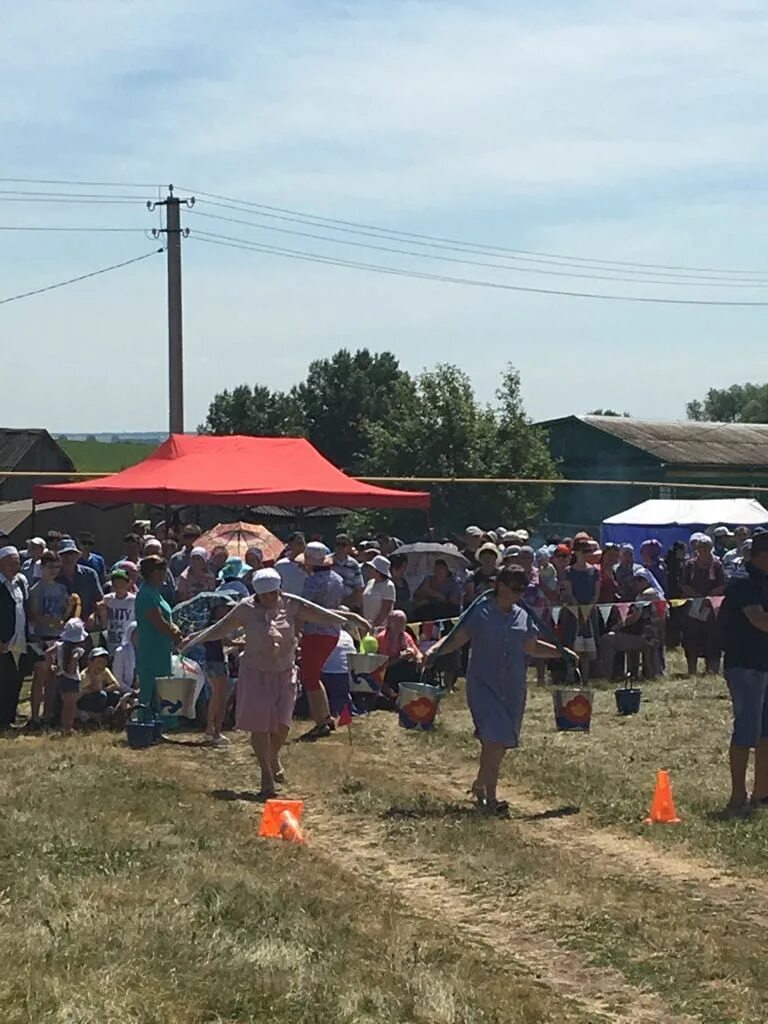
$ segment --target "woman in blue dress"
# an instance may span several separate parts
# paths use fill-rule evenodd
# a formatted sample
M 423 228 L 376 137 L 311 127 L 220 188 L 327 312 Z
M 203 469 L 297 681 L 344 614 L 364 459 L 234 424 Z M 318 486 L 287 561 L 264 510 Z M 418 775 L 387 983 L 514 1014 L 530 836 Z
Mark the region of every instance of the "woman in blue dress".
M 497 576 L 493 593 L 481 599 L 470 608 L 453 632 L 433 646 L 427 654 L 427 662 L 458 649 L 472 641 L 467 678 L 467 700 L 481 747 L 479 771 L 471 791 L 481 808 L 502 815 L 508 812 L 508 803 L 497 799 L 498 778 L 506 750 L 518 746 L 527 693 L 526 675 L 527 657 L 557 659 L 562 655 L 556 647 L 539 639 L 538 630 L 528 613 L 519 603 L 528 585 L 526 574 L 518 565 L 501 570 Z M 569 651 L 569 655 L 578 660 L 577 656 Z

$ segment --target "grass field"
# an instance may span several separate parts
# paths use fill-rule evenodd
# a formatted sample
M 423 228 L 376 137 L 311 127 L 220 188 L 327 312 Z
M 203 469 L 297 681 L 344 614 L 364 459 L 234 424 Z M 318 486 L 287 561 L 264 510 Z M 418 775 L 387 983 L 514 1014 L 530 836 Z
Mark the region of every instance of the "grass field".
M 467 800 L 477 752 L 461 692 L 444 701 L 439 728 L 429 735 L 399 730 L 395 716 L 378 712 L 323 743 L 288 747 L 286 794 L 305 799 L 306 847 L 255 838 L 261 809 L 247 798 L 259 786 L 256 763 L 242 736 L 226 751 L 170 744 L 142 752 L 130 751 L 121 736 L 104 733 L 62 739 L 20 736 L 0 743 L 0 1003 L 6 1023 L 231 1024 L 257 1021 L 450 1024 L 600 1024 L 764 1024 L 768 963 L 764 950 L 768 813 L 741 822 L 718 819 L 727 794 L 726 750 L 730 717 L 722 680 L 673 680 L 645 686 L 641 715 L 620 720 L 610 690 L 598 691 L 590 735 L 555 733 L 549 692 L 532 687 L 522 748 L 506 761 L 502 788 L 514 808 L 510 821 L 479 819 Z M 641 824 L 659 767 L 670 769 L 682 825 L 649 827 Z
M 69 440 L 61 440 L 57 443 L 70 456 L 78 472 L 111 473 L 131 466 L 143 460 L 158 446 L 154 444 L 141 442 L 112 442 Z

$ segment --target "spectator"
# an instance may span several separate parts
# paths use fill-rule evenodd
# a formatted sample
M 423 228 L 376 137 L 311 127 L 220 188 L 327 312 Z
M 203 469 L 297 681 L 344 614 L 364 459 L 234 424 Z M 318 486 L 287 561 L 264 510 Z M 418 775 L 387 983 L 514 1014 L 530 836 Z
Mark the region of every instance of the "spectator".
M 336 623 L 309 623 L 305 624 L 302 642 L 301 673 L 302 684 L 308 700 L 310 714 L 315 724 L 311 730 L 302 736 L 301 740 L 314 740 L 330 735 L 333 725 L 327 694 L 321 678 L 324 665 L 337 644 L 341 626 Z M 311 542 L 306 547 L 303 556 L 307 576 L 302 595 L 313 604 L 331 611 L 338 611 L 342 604 L 344 584 L 341 576 L 333 570 L 330 552 L 322 542 Z
M 714 540 L 713 547 L 713 555 L 722 561 L 730 547 L 728 542 L 734 539 L 734 535 L 730 531 L 727 526 L 718 526 L 713 531 L 713 536 Z
M 72 735 L 81 681 L 81 662 L 85 654 L 84 645 L 89 638 L 83 622 L 80 618 L 76 617 L 68 620 L 63 627 L 60 638 L 51 650 L 53 667 L 56 674 L 56 687 L 61 700 L 61 719 L 62 731 L 65 736 Z M 86 567 L 78 567 L 88 572 L 94 572 Z
M 360 564 L 351 554 L 352 546 L 352 538 L 347 534 L 338 534 L 335 540 L 333 556 L 333 569 L 341 578 L 343 582 L 343 601 L 345 605 L 356 611 L 360 611 L 362 607 L 362 596 L 364 584 Z
M 113 567 L 117 567 L 120 563 L 128 561 L 137 566 L 142 556 L 144 541 L 141 536 L 133 532 L 129 532 L 123 538 L 123 544 L 124 554 L 118 560 Z
M 255 573 L 264 567 L 264 554 L 262 549 L 258 546 L 252 545 L 246 550 L 245 557 L 245 564 L 247 568 L 242 578 L 242 580 L 248 589 L 249 593 L 252 593 L 252 581 Z
M 494 583 L 498 570 L 500 553 L 497 547 L 491 543 L 485 543 L 476 549 L 475 558 L 478 568 L 469 575 L 465 584 L 464 593 L 464 602 L 467 606 L 481 594 L 493 588 Z
M 103 648 L 95 648 L 90 653 L 87 666 L 81 677 L 81 693 L 77 702 L 78 711 L 87 715 L 103 716 L 107 710 L 116 708 L 120 701 L 120 685 L 109 668 L 109 652 Z
M 433 571 L 422 580 L 414 595 L 414 606 L 418 620 L 425 621 L 456 617 L 460 614 L 462 599 L 462 588 L 457 578 L 451 571 L 446 560 L 438 557 L 434 562 Z
M 622 653 L 629 653 L 630 675 L 639 677 L 639 664 L 642 657 L 644 679 L 655 679 L 662 670 L 660 655 L 665 622 L 659 615 L 654 603 L 659 600 L 659 593 L 650 583 L 640 568 L 634 577 L 635 597 L 644 604 L 634 604 L 629 610 L 623 623 L 617 620 L 616 628 L 605 633 L 599 640 L 599 673 L 602 678 L 611 678 L 616 655 Z
M 383 680 L 385 687 L 394 694 L 398 692 L 400 683 L 418 680 L 419 670 L 423 657 L 416 642 L 406 629 L 406 616 L 402 611 L 394 610 L 388 617 L 386 628 L 379 630 L 376 634 L 379 654 L 386 655 L 388 659 L 384 669 Z
M 402 545 L 400 541 L 384 532 L 380 532 L 376 534 L 375 539 L 379 547 L 379 551 L 386 557 L 390 558 L 396 549 Z
M 173 555 L 170 561 L 169 566 L 174 579 L 178 579 L 182 573 L 189 565 L 191 554 L 201 533 L 200 527 L 195 524 L 188 524 L 183 527 L 181 536 L 182 548 L 177 553 Z
M 15 723 L 19 697 L 24 673 L 20 667 L 21 659 L 26 652 L 28 586 L 26 578 L 20 572 L 20 558 L 17 548 L 5 544 L 0 550 L 0 731 L 9 730 Z
M 56 530 L 49 530 L 46 535 L 45 541 L 46 549 L 58 554 L 59 545 L 63 537 L 62 533 Z
M 578 653 L 582 679 L 588 681 L 590 665 L 597 655 L 596 637 L 597 633 L 597 615 L 595 607 L 598 601 L 600 589 L 600 571 L 596 566 L 590 565 L 587 559 L 589 552 L 589 539 L 574 538 L 573 553 L 570 567 L 565 572 L 566 602 L 573 609 L 572 614 L 563 616 L 561 622 L 564 643 Z
M 142 559 L 140 569 L 143 582 L 138 593 L 135 607 L 138 630 L 136 663 L 140 686 L 140 702 L 152 707 L 155 703 L 155 679 L 170 676 L 173 644 L 180 636 L 180 630 L 171 622 L 171 608 L 162 597 L 161 589 L 168 566 L 164 559 L 154 554 Z
M 306 576 L 302 564 L 297 561 L 299 555 L 303 554 L 306 547 L 306 538 L 302 532 L 296 531 L 289 536 L 284 554 L 276 563 L 275 567 L 281 579 L 281 588 L 284 593 L 298 596 L 302 595 L 306 580 Z
M 731 780 L 731 794 L 726 810 L 727 814 L 738 815 L 748 809 L 746 779 L 750 750 L 755 750 L 754 784 L 751 802 L 756 806 L 765 806 L 768 802 L 768 534 L 761 534 L 753 539 L 751 559 L 743 575 L 733 577 L 727 585 L 721 613 L 725 676 L 733 706 L 733 728 L 729 753 Z
M 81 553 L 76 543 L 70 537 L 60 541 L 58 553 L 61 561 L 61 570 L 58 580 L 68 588 L 69 593 L 77 595 L 80 603 L 78 617 L 84 620 L 89 619 L 93 614 L 97 605 L 103 598 L 103 590 L 97 574 L 92 568 L 79 564 Z
M 322 671 L 322 682 L 327 694 L 331 716 L 338 717 L 350 699 L 349 687 L 350 679 L 349 656 L 357 653 L 355 641 L 348 629 L 341 628 L 337 644 L 327 659 Z
M 102 587 L 106 581 L 106 569 L 105 562 L 102 556 L 93 550 L 96 542 L 94 534 L 89 531 L 78 533 L 78 544 L 82 553 L 78 564 L 84 565 L 94 570 Z
M 41 558 L 41 578 L 31 587 L 28 606 L 29 636 L 28 654 L 32 670 L 29 731 L 38 731 L 42 725 L 40 712 L 42 703 L 44 720 L 49 721 L 53 714 L 55 694 L 54 679 L 45 653 L 59 639 L 64 623 L 74 615 L 78 600 L 58 578 L 61 570 L 60 556 L 51 551 L 46 551 Z
M 598 604 L 612 604 L 617 601 L 617 584 L 614 570 L 619 558 L 619 550 L 617 545 L 611 544 L 606 544 L 603 549 L 599 564 L 600 580 L 600 587 L 598 595 Z
M 135 608 L 136 594 L 131 592 L 129 576 L 125 569 L 115 568 L 110 572 L 111 592 L 106 594 L 96 610 L 95 619 L 102 630 L 106 630 L 106 638 L 108 653 L 111 657 L 123 641 L 126 628 L 135 618 Z
M 406 577 L 408 566 L 407 554 L 394 554 L 390 560 L 390 572 L 392 581 L 395 587 L 395 609 L 405 612 L 406 616 L 411 614 L 412 606 L 410 585 Z
M 27 540 L 26 558 L 21 567 L 21 571 L 25 576 L 30 586 L 41 577 L 42 573 L 41 564 L 41 560 L 46 548 L 45 541 L 39 537 L 35 537 Z
M 640 550 L 641 565 L 649 571 L 659 585 L 662 593 L 667 596 L 668 581 L 667 574 L 667 567 L 662 557 L 662 543 L 656 539 L 647 539 L 642 544 Z
M 617 594 L 621 602 L 631 601 L 634 595 L 634 570 L 635 566 L 634 549 L 632 544 L 627 543 L 620 546 L 619 558 L 614 570 L 617 586 Z
M 738 526 L 734 532 L 734 539 L 735 543 L 733 548 L 726 552 L 722 560 L 726 577 L 729 578 L 733 575 L 736 569 L 736 563 L 742 560 L 740 564 L 743 564 L 744 548 L 745 543 L 750 540 L 750 530 L 744 526 Z
M 382 555 L 376 555 L 371 561 L 372 579 L 367 583 L 363 593 L 363 616 L 371 625 L 374 629 L 384 625 L 394 607 L 396 595 L 395 586 L 391 579 L 391 562 Z
M 162 556 L 169 562 L 177 552 L 179 548 L 177 541 L 171 537 L 167 537 L 161 540 L 161 546 Z
M 250 591 L 243 578 L 249 571 L 241 557 L 231 556 L 227 560 L 217 576 L 217 591 L 226 592 L 232 596 L 234 602 L 248 596 Z
M 217 543 L 212 547 L 208 560 L 208 571 L 216 578 L 227 562 L 229 558 L 229 552 L 226 544 L 222 543 Z
M 160 589 L 163 597 L 168 604 L 173 608 L 176 603 L 176 582 L 170 569 L 171 568 L 167 568 L 164 582 Z M 144 540 L 142 556 L 146 557 L 150 555 L 156 555 L 162 557 L 166 557 L 163 555 L 165 544 L 153 537 L 149 537 Z M 132 582 L 136 582 L 137 571 Z
M 359 559 L 364 586 L 368 584 L 374 577 L 374 571 L 372 566 L 372 562 L 374 558 L 381 555 L 377 541 L 362 541 L 359 547 L 358 559 Z
M 177 579 L 176 595 L 179 602 L 184 602 L 205 591 L 214 591 L 216 587 L 216 580 L 209 570 L 208 565 L 208 553 L 204 547 L 195 547 L 190 552 L 189 563 Z
M 681 588 L 684 596 L 693 599 L 686 608 L 686 614 L 682 623 L 682 641 L 689 675 L 696 675 L 698 658 L 704 658 L 707 673 L 718 674 L 720 667 L 720 651 L 719 634 L 712 610 L 705 598 L 724 594 L 725 576 L 721 561 L 713 556 L 713 541 L 705 534 L 694 534 L 690 540 L 695 555 L 685 562 L 681 579 Z
M 465 531 L 463 554 L 470 564 L 470 568 L 475 569 L 478 567 L 477 557 L 477 552 L 482 543 L 483 532 L 478 526 L 468 526 Z

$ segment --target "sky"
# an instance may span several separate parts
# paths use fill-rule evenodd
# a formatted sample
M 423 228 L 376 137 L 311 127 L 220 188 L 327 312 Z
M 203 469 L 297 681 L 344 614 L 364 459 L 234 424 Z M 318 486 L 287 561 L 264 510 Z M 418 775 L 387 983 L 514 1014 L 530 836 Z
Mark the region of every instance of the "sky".
M 711 388 L 764 379 L 767 307 L 667 305 L 575 298 L 387 275 L 210 243 L 200 232 L 400 269 L 537 288 L 682 298 L 768 301 L 768 286 L 731 287 L 681 275 L 674 285 L 629 271 L 629 282 L 565 276 L 595 267 L 435 249 L 259 217 L 251 203 L 492 247 L 600 261 L 742 270 L 767 274 L 768 185 L 765 179 L 768 9 L 760 0 L 569 2 L 510 0 L 220 0 L 215 4 L 184 0 L 34 0 L 4 7 L 0 52 L 0 108 L 4 177 L 130 183 L 99 188 L 0 181 L 1 227 L 126 227 L 122 232 L 0 230 L 0 300 L 153 251 L 159 244 L 144 233 L 161 222 L 144 205 L 170 183 L 198 201 L 182 218 L 192 234 L 183 244 L 186 428 L 196 429 L 216 392 L 244 383 L 286 388 L 304 378 L 309 361 L 343 347 L 393 351 L 413 373 L 444 360 L 468 372 L 481 399 L 490 400 L 507 362 L 519 369 L 527 412 L 538 420 L 609 406 L 645 418 L 684 418 L 686 402 Z M 162 430 L 167 424 L 167 337 L 165 256 L 157 255 L 140 263 L 54 291 L 0 305 L 0 353 L 6 374 L 0 425 L 78 432 Z M 11 196 L 13 190 L 131 197 L 130 201 L 52 203 L 45 197 Z M 342 239 L 499 265 L 482 267 L 349 246 Z M 268 231 L 267 225 L 337 237 L 333 242 Z M 240 212 L 213 205 L 203 192 L 233 197 Z

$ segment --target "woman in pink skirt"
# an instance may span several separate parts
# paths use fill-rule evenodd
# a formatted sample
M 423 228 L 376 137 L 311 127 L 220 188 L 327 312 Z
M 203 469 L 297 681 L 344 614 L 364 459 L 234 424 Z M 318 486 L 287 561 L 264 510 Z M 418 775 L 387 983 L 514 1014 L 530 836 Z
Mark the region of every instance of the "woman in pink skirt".
M 245 649 L 241 657 L 237 688 L 236 727 L 251 734 L 251 743 L 261 767 L 261 800 L 275 796 L 275 784 L 285 780 L 279 754 L 289 732 L 296 696 L 295 658 L 298 634 L 304 622 L 345 625 L 346 617 L 280 593 L 281 578 L 275 569 L 263 569 L 254 573 L 252 581 L 254 596 L 242 600 L 223 618 L 206 629 L 187 638 L 182 649 L 212 640 L 228 637 L 241 627 L 246 631 Z

